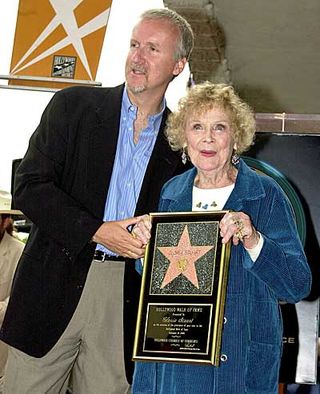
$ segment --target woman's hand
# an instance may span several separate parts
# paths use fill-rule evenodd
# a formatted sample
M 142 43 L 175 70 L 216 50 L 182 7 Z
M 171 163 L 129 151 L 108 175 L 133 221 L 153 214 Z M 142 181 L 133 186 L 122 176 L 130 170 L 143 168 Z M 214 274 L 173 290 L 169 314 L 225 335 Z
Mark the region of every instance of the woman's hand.
M 251 249 L 258 245 L 259 238 L 259 234 L 254 227 L 251 222 L 250 217 L 246 214 L 242 212 L 227 212 L 223 218 L 220 222 L 220 234 L 222 237 L 222 242 L 226 243 L 232 238 L 233 245 L 238 245 L 241 241 L 246 249 Z
M 131 233 L 134 238 L 138 238 L 143 244 L 144 246 L 149 242 L 151 235 L 151 226 L 152 228 L 150 217 L 148 214 L 139 217 L 140 220 L 134 225 L 134 226 Z

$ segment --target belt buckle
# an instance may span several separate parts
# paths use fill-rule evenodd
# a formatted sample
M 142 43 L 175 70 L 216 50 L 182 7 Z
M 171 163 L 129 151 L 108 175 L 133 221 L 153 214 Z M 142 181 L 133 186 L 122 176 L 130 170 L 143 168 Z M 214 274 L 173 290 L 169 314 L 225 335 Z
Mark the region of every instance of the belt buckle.
M 125 261 L 123 260 L 125 259 L 120 256 L 114 255 L 110 255 L 107 253 L 100 250 L 95 250 L 93 258 L 94 260 L 102 262 L 109 261 Z
M 93 258 L 94 260 L 102 262 L 105 260 L 105 253 L 99 250 L 95 250 Z

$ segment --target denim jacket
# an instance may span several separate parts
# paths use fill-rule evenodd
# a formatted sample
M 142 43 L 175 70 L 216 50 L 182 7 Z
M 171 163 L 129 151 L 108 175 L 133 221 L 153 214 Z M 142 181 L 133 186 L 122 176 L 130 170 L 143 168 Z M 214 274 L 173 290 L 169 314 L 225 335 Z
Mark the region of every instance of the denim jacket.
M 311 285 L 311 273 L 297 231 L 292 210 L 289 202 L 282 190 L 274 180 L 267 176 L 258 174 L 240 160 L 235 187 L 223 209 L 243 212 L 249 215 L 254 226 L 264 237 L 263 247 L 257 259 L 254 263 L 242 245 L 232 246 L 228 282 L 221 350 L 222 357 L 219 367 L 168 363 L 136 363 L 133 387 L 133 394 L 169 393 L 186 394 L 226 393 L 230 394 L 255 393 L 278 393 L 278 382 L 280 362 L 282 350 L 282 322 L 279 301 L 295 303 L 308 295 Z M 159 206 L 160 211 L 176 212 L 192 211 L 192 189 L 197 170 L 194 168 L 166 182 L 162 190 Z

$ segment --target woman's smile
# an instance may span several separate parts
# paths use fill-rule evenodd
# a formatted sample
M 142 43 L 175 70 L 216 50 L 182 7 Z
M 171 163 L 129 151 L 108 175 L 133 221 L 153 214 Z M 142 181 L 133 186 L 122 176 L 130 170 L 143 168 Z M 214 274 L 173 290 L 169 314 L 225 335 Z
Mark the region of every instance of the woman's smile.
M 207 157 L 214 157 L 216 154 L 216 152 L 212 150 L 201 150 L 200 153 L 202 156 Z

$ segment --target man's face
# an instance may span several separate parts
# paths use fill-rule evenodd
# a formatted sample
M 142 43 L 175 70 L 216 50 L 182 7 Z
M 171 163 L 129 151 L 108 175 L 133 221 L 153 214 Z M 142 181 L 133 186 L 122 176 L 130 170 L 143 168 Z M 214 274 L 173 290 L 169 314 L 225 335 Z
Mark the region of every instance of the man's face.
M 129 92 L 136 94 L 149 91 L 159 95 L 163 95 L 169 83 L 174 75 L 178 75 L 183 70 L 186 60 L 184 59 L 177 61 L 175 59 L 175 53 L 177 46 L 177 40 L 179 36 L 179 32 L 177 28 L 164 19 L 156 20 L 150 20 L 146 19 L 141 21 L 134 27 L 131 38 L 129 51 L 126 62 L 126 81 Z

